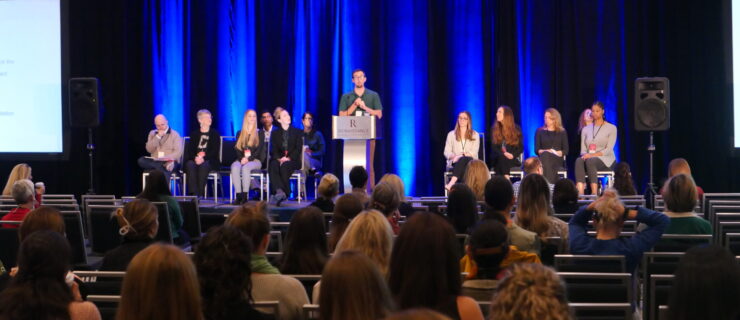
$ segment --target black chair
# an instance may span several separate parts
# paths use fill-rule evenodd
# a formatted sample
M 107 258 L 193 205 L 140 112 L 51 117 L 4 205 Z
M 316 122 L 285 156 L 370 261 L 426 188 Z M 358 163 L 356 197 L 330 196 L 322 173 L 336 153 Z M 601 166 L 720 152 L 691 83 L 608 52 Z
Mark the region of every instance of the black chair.
M 17 266 L 17 257 L 19 249 L 20 244 L 18 236 L 18 228 L 0 228 L 0 249 L 0 260 L 8 270 L 12 267 Z
M 114 320 L 117 308 L 120 301 L 120 297 L 123 279 L 125 272 L 119 271 L 75 271 L 74 274 L 82 279 L 88 289 L 87 301 L 94 303 L 100 312 L 102 320 Z
M 646 252 L 643 254 L 642 267 L 641 265 L 643 284 L 643 314 L 645 317 L 652 316 L 654 311 L 649 308 L 653 303 L 654 296 L 653 287 L 649 285 L 650 280 L 653 275 L 673 275 L 679 264 L 684 254 L 683 252 Z M 662 298 L 662 292 L 657 295 Z
M 569 303 L 570 308 L 577 319 L 582 320 L 629 320 L 633 319 L 633 313 L 631 303 Z
M 559 254 L 554 257 L 555 269 L 560 272 L 596 272 L 605 273 L 609 272 L 614 273 L 626 273 L 626 264 L 625 257 L 621 255 L 579 255 Z
M 159 226 L 157 234 L 154 241 L 159 241 L 164 242 L 169 244 L 173 244 L 173 237 L 167 203 L 165 202 L 152 202 L 157 209 L 158 213 L 158 218 Z
M 177 200 L 180 207 L 183 218 L 183 230 L 187 233 L 190 238 L 191 243 L 198 243 L 200 240 L 202 235 L 201 220 L 200 221 L 199 202 L 197 198 L 198 197 L 191 196 L 187 197 L 173 197 Z
M 660 241 L 656 243 L 652 251 L 659 252 L 685 252 L 690 248 L 697 245 L 703 245 L 711 243 L 713 235 L 709 234 L 663 234 Z
M 89 205 L 87 218 L 90 234 L 89 240 L 90 240 L 92 252 L 98 254 L 104 254 L 108 251 L 118 246 L 121 242 L 121 237 L 118 231 L 120 227 L 114 217 L 116 209 L 123 207 L 119 205 Z
M 634 301 L 631 273 L 599 273 L 577 272 L 557 272 L 561 279 L 565 282 L 568 299 L 570 303 L 615 303 L 631 305 Z M 616 310 L 609 311 L 601 310 L 581 310 L 576 314 L 576 318 L 581 319 L 625 319 L 624 312 Z
M 63 211 L 61 214 L 65 224 L 65 235 L 70 244 L 72 253 L 72 262 L 75 267 L 75 269 L 87 267 L 88 263 L 85 242 L 84 232 L 82 224 L 81 213 L 78 211 Z
M 673 285 L 674 279 L 674 275 L 670 274 L 653 274 L 649 279 L 649 287 L 650 295 L 647 303 L 649 312 L 648 315 L 648 319 L 658 320 L 658 306 L 668 304 L 669 295 Z

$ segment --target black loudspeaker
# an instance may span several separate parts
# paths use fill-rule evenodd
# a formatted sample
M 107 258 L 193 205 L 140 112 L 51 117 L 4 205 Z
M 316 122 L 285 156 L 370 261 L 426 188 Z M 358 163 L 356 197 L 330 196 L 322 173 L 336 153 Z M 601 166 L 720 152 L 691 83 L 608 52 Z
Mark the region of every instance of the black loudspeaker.
M 635 129 L 638 131 L 667 131 L 670 127 L 670 97 L 669 82 L 668 78 L 662 77 L 655 77 L 653 78 L 637 78 L 635 81 L 635 98 L 634 111 Z
M 96 127 L 100 124 L 99 117 L 99 82 L 97 78 L 71 78 L 69 81 L 69 114 L 71 127 Z

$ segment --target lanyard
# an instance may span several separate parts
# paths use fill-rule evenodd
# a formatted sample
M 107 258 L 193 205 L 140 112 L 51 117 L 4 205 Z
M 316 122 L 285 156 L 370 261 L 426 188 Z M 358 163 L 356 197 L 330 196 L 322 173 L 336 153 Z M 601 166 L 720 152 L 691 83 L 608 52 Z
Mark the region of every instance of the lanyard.
M 595 131 L 595 124 L 593 124 L 592 135 L 592 143 L 595 138 L 603 127 L 604 124 L 602 123 L 601 127 L 600 125 L 598 131 Z

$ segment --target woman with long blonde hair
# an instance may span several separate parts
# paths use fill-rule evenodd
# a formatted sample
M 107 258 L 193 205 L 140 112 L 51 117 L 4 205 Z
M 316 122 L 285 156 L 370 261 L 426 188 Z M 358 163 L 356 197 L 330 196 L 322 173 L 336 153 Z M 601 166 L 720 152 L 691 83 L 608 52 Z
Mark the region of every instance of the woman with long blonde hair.
M 523 150 L 523 145 L 521 129 L 515 122 L 513 112 L 511 108 L 507 106 L 500 106 L 496 113 L 496 121 L 493 126 L 492 141 L 493 146 L 491 154 L 495 174 L 505 176 L 508 180 L 511 167 L 522 166 L 519 158 Z
M 236 158 L 231 166 L 231 178 L 235 187 L 236 197 L 235 204 L 241 204 L 248 201 L 248 195 L 250 188 L 251 176 L 251 172 L 262 168 L 262 164 L 265 163 L 266 149 L 264 131 L 257 131 L 257 115 L 254 110 L 250 109 L 244 113 L 242 126 L 235 146 Z
M 557 171 L 565 169 L 565 157 L 569 151 L 568 136 L 562 124 L 562 119 L 560 113 L 554 108 L 548 108 L 544 114 L 544 125 L 537 129 L 535 136 L 535 150 L 542 164 L 543 170 L 543 174 L 549 183 L 554 184 L 558 179 Z
M 468 164 L 468 168 L 465 175 L 465 184 L 472 190 L 475 195 L 477 201 L 484 201 L 484 195 L 485 187 L 486 183 L 490 180 L 490 172 L 486 164 L 481 160 L 473 160 Z
M 472 129 L 472 117 L 469 111 L 461 111 L 458 115 L 457 121 L 454 129 L 448 133 L 444 150 L 444 155 L 447 161 L 447 168 L 452 168 L 452 176 L 449 182 L 444 186 L 449 191 L 453 185 L 464 178 L 465 173 L 468 164 L 470 160 L 478 159 L 479 146 L 479 134 Z
M 20 163 L 13 167 L 10 173 L 5 187 L 3 191 L 2 195 L 7 196 L 11 195 L 12 191 L 13 185 L 16 181 L 25 179 L 32 180 L 31 172 L 31 168 L 28 164 L 24 163 Z
M 136 319 L 143 320 L 156 319 L 181 320 L 203 319 L 199 284 L 196 270 L 191 258 L 187 257 L 182 250 L 172 245 L 160 244 L 153 244 L 136 255 L 127 268 L 122 287 L 121 300 L 117 309 L 116 320 L 123 320 Z

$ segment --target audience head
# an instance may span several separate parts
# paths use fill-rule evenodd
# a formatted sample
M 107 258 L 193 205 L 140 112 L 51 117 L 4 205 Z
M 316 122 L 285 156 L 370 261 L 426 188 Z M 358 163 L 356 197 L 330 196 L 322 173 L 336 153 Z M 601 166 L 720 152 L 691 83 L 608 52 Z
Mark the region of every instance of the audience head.
M 601 230 L 609 229 L 621 229 L 624 222 L 624 207 L 618 197 L 617 191 L 613 189 L 607 189 L 601 197 L 588 206 L 588 207 L 596 212 L 593 215 L 594 226 L 598 234 Z
M 561 115 L 557 109 L 553 108 L 549 108 L 545 110 L 544 118 L 545 116 L 545 124 L 542 129 L 548 129 L 549 125 L 550 126 L 554 127 L 554 131 L 563 131 L 565 130 L 562 124 L 562 120 Z
M 266 212 L 266 206 L 264 202 L 260 202 L 256 204 L 248 204 L 235 208 L 230 214 L 225 223 L 238 229 L 244 233 L 252 241 L 253 247 L 253 253 L 260 254 L 264 254 L 269 243 L 270 222 Z
M 389 182 L 382 182 L 382 181 L 376 185 L 373 191 L 368 208 L 378 210 L 386 216 L 390 216 L 397 211 L 400 205 L 400 200 L 398 192 Z
M 260 112 L 260 121 L 263 127 L 263 129 L 267 129 L 268 127 L 272 127 L 273 123 L 273 117 L 270 111 L 266 109 L 265 109 Z
M 451 320 L 451 318 L 438 312 L 425 308 L 413 308 L 411 309 L 403 310 L 399 312 L 385 318 L 384 320 Z
M 167 178 L 163 172 L 158 170 L 154 170 L 149 172 L 148 176 L 146 178 L 146 186 L 138 196 L 137 194 L 137 198 L 142 198 L 146 199 L 150 201 L 161 201 L 161 196 L 172 196 L 168 184 Z
M 435 309 L 455 303 L 457 298 L 461 291 L 461 282 L 459 260 L 461 256 L 453 228 L 444 218 L 436 214 L 420 212 L 413 215 L 402 227 L 393 247 L 390 266 L 389 287 L 400 309 L 405 309 L 417 307 L 426 307 Z
M 405 187 L 403 182 L 399 176 L 395 174 L 389 173 L 383 176 L 380 180 L 379 183 L 385 182 L 394 188 L 398 194 L 400 201 L 403 202 L 405 201 Z
M 34 184 L 31 180 L 25 179 L 21 179 L 14 182 L 12 187 L 11 194 L 14 200 L 17 205 L 33 205 L 35 199 L 35 195 Z
M 484 200 L 484 192 L 485 186 L 488 181 L 491 177 L 490 172 L 486 164 L 481 160 L 476 159 L 469 162 L 464 178 L 465 183 L 468 185 L 475 195 L 477 200 L 481 201 Z
M 203 315 L 198 280 L 193 262 L 183 251 L 175 246 L 157 243 L 149 246 L 137 254 L 130 263 L 126 271 L 121 290 L 121 299 L 117 311 L 116 320 L 143 319 L 201 319 Z
M 549 230 L 550 212 L 550 193 L 547 181 L 542 175 L 536 174 L 530 174 L 525 176 L 520 185 L 516 215 L 516 221 L 518 225 L 525 229 L 541 235 L 545 234 Z
M 496 220 L 486 220 L 478 224 L 470 236 L 468 250 L 478 268 L 477 278 L 495 279 L 500 270 L 500 265 L 509 252 L 508 232 L 505 225 Z
M 470 140 L 474 140 L 473 134 L 472 123 L 473 122 L 472 117 L 469 111 L 461 111 L 458 115 L 457 121 L 455 127 L 455 135 L 457 141 L 462 141 L 463 139 Z M 465 130 L 465 136 L 461 136 L 463 127 Z
M 578 201 L 578 191 L 575 184 L 572 180 L 568 179 L 560 179 L 555 183 L 552 198 L 552 202 L 554 206 L 576 205 Z
M 360 251 L 376 263 L 379 269 L 383 274 L 387 274 L 393 243 L 393 231 L 390 224 L 383 214 L 376 210 L 367 210 L 359 214 L 352 220 L 344 233 L 338 242 L 335 250 L 335 254 L 339 253 L 343 251 L 352 250 Z
M 339 191 L 339 182 L 338 178 L 334 175 L 330 173 L 325 173 L 322 177 L 318 186 L 318 196 L 324 199 L 330 200 L 337 196 Z
M 524 161 L 523 168 L 525 174 L 531 174 L 535 173 L 540 175 L 543 174 L 543 169 L 542 164 L 539 158 L 537 157 L 529 157 Z
M 388 315 L 394 308 L 384 276 L 373 261 L 360 252 L 356 251 L 343 251 L 337 253 L 327 264 L 322 276 L 319 300 L 321 319 L 330 320 L 359 319 L 375 320 Z
M 203 303 L 203 312 L 214 319 L 226 319 L 229 315 L 228 311 L 237 308 L 241 304 L 251 302 L 251 257 L 252 245 L 250 240 L 244 233 L 233 227 L 225 225 L 212 228 L 201 240 L 194 255 L 193 260 L 197 271 Z
M 52 231 L 64 236 L 65 232 L 65 225 L 64 220 L 59 210 L 53 207 L 42 206 L 29 212 L 24 218 L 19 228 L 18 233 L 19 239 L 21 242 L 30 235 L 36 231 L 45 230 Z
M 158 218 L 158 210 L 151 202 L 145 199 L 137 199 L 125 204 L 124 207 L 116 210 L 116 218 L 120 228 L 119 233 L 125 238 L 132 240 L 136 240 L 153 239 L 156 235 L 159 227 Z
M 670 161 L 668 167 L 668 176 L 671 177 L 681 173 L 686 174 L 690 176 L 692 175 L 691 169 L 689 163 L 683 158 L 677 158 Z
M 333 252 L 337 243 L 344 233 L 351 220 L 364 209 L 362 203 L 359 198 L 352 194 L 348 193 L 341 196 L 336 200 L 334 211 L 330 225 L 329 246 L 329 250 Z
M 614 183 L 613 188 L 617 190 L 620 195 L 634 195 L 637 193 L 635 189 L 629 164 L 625 162 L 620 162 L 615 166 Z
M 740 296 L 740 271 L 734 255 L 725 248 L 715 245 L 697 246 L 688 250 L 683 257 L 675 273 L 674 283 L 668 299 L 668 319 L 737 319 L 740 315 L 740 304 L 738 304 L 738 296 Z
M 9 286 L 0 294 L 0 318 L 7 319 L 69 319 L 69 305 L 73 300 L 73 296 L 69 286 L 65 281 L 70 265 L 71 250 L 67 240 L 59 233 L 48 230 L 41 230 L 29 235 L 20 245 L 18 256 L 18 271 L 11 281 Z
M 27 179 L 31 180 L 32 178 L 31 172 L 31 168 L 28 164 L 24 163 L 20 163 L 13 167 L 8 177 L 5 187 L 3 191 L 3 195 L 11 195 L 13 185 L 17 180 Z
M 447 215 L 454 228 L 457 233 L 469 233 L 469 229 L 474 226 L 478 219 L 478 205 L 475 196 L 469 187 L 464 184 L 459 183 L 452 186 L 448 195 L 447 204 Z
M 504 211 L 510 208 L 514 203 L 515 195 L 514 197 L 513 187 L 509 179 L 502 176 L 494 176 L 485 184 L 485 202 L 488 207 L 496 211 Z
M 325 227 L 325 220 L 322 211 L 314 206 L 307 206 L 296 211 L 291 218 L 286 237 L 286 246 L 282 261 L 281 272 L 287 274 L 319 274 L 321 273 L 328 258 L 327 241 Z
M 680 173 L 669 178 L 662 189 L 662 193 L 665 205 L 667 211 L 674 212 L 693 212 L 697 202 L 698 197 L 696 187 L 692 177 L 686 174 Z
M 349 177 L 352 188 L 360 188 L 364 189 L 366 187 L 368 180 L 368 173 L 364 167 L 360 166 L 355 166 L 350 170 Z
M 567 320 L 573 319 L 569 309 L 565 287 L 555 271 L 549 267 L 538 264 L 514 264 L 507 274 L 498 284 L 497 292 L 493 296 L 490 314 L 491 319 L 502 319 L 507 320 L 522 319 Z

